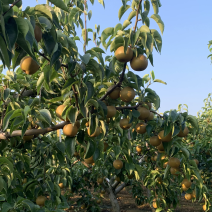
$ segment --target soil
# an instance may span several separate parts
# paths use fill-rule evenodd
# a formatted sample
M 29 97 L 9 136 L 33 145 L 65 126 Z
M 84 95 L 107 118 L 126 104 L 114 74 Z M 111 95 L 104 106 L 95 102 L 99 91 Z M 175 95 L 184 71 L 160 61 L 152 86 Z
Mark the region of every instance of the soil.
M 132 196 L 128 189 L 126 188 L 127 189 L 123 190 L 117 195 L 119 203 L 121 210 L 121 212 L 141 212 L 139 211 L 148 212 L 152 212 L 152 210 L 148 203 L 140 206 L 136 205 L 135 201 Z M 202 205 L 204 204 L 203 200 L 202 202 L 195 201 L 197 202 L 192 203 L 192 201 L 187 201 L 183 196 L 180 201 L 180 205 L 172 212 L 203 212 Z M 104 194 L 104 198 L 102 200 L 101 205 L 100 203 L 101 212 L 111 212 L 111 205 L 108 194 Z M 77 198 L 80 198 L 76 196 L 75 196 L 71 198 L 72 203 L 73 202 L 76 202 Z M 74 212 L 74 209 L 70 210 L 67 211 L 69 212 Z M 87 211 L 85 210 L 79 210 L 82 211 Z

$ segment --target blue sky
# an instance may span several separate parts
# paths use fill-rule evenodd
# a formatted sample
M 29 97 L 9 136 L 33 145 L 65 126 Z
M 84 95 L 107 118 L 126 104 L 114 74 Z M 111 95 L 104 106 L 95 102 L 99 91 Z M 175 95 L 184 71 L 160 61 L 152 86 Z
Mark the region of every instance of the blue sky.
M 203 100 L 206 98 L 211 91 L 212 83 L 212 68 L 210 60 L 206 58 L 210 53 L 207 45 L 209 40 L 212 40 L 212 28 L 210 24 L 212 19 L 212 15 L 211 11 L 212 5 L 212 0 L 205 0 L 204 3 L 197 0 L 176 1 L 170 0 L 161 0 L 162 6 L 159 11 L 159 14 L 165 24 L 165 28 L 163 36 L 163 45 L 161 55 L 154 51 L 154 68 L 149 64 L 148 68 L 142 72 L 135 72 L 142 77 L 153 69 L 157 78 L 167 82 L 167 86 L 159 83 L 154 83 L 150 88 L 154 89 L 161 98 L 161 106 L 159 110 L 161 112 L 172 109 L 177 109 L 178 104 L 187 104 L 189 114 L 196 116 L 198 111 L 204 106 Z M 118 23 L 123 23 L 127 19 L 129 12 L 127 12 L 119 22 L 118 17 L 118 11 L 121 5 L 122 5 L 121 0 L 105 0 L 105 9 L 95 0 L 94 6 L 89 4 L 89 10 L 92 10 L 92 17 L 88 24 L 88 28 L 94 29 L 95 24 L 101 25 L 101 31 L 108 27 L 113 27 Z M 27 6 L 34 6 L 37 4 L 36 0 L 23 0 L 23 9 Z M 150 20 L 150 29 L 155 29 L 159 30 L 158 26 L 154 23 L 154 20 Z M 38 4 L 44 4 L 47 0 L 38 0 Z M 78 41 L 80 53 L 82 53 L 82 45 Z M 93 43 L 91 43 L 87 49 L 93 47 Z M 77 36 L 81 36 L 81 30 Z M 107 50 L 107 54 L 111 55 L 111 53 Z M 150 14 L 154 14 L 152 10 Z M 135 20 L 133 19 L 133 25 Z

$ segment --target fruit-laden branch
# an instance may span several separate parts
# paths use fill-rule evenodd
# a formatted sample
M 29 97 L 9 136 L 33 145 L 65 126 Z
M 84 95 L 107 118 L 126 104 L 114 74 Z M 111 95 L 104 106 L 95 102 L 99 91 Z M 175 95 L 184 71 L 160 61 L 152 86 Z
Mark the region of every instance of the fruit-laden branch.
M 136 104 L 138 105 L 133 106 L 129 106 L 119 107 L 115 107 L 117 111 L 118 110 L 129 109 L 129 110 L 136 109 L 141 105 L 143 104 L 141 103 Z M 161 118 L 163 118 L 163 116 L 154 111 L 149 111 L 157 115 Z
M 119 82 L 115 85 L 114 86 L 111 90 L 107 91 L 105 95 L 101 98 L 100 97 L 99 101 L 103 101 L 109 94 L 113 92 L 114 89 L 115 91 L 115 88 L 120 87 L 124 79 L 125 71 L 126 71 L 126 67 L 127 63 L 125 63 L 123 69 L 122 74 L 121 74 Z
M 68 122 L 65 121 L 65 122 L 59 124 L 51 127 L 49 127 L 42 129 L 31 129 L 26 131 L 24 135 L 34 135 L 45 134 L 50 132 L 55 131 L 59 129 L 61 129 L 66 125 L 70 123 Z M 22 130 L 15 130 L 17 131 L 13 131 L 12 134 L 5 132 L 7 133 L 0 133 L 0 141 L 1 139 L 3 140 L 7 140 L 8 138 L 20 136 L 22 135 Z
M 140 0 L 139 4 L 137 9 L 136 18 L 134 29 L 134 33 L 136 31 L 137 23 L 138 23 L 138 19 L 139 11 L 141 6 L 142 0 Z
M 3 12 L 3 16 L 13 8 L 17 3 L 21 1 L 22 0 L 17 0 L 17 2 L 16 0 L 4 14 Z
M 117 194 L 125 187 L 128 185 L 126 183 L 122 183 L 118 188 L 116 188 L 114 193 Z

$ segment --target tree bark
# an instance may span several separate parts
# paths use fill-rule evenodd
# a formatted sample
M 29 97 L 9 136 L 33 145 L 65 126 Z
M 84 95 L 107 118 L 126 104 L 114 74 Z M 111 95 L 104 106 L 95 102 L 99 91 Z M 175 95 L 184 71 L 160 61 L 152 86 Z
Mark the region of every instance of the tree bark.
M 112 189 L 108 189 L 110 190 L 109 195 L 110 200 L 112 205 L 112 211 L 115 212 L 120 212 L 120 209 L 118 201 L 115 194 L 113 193 Z

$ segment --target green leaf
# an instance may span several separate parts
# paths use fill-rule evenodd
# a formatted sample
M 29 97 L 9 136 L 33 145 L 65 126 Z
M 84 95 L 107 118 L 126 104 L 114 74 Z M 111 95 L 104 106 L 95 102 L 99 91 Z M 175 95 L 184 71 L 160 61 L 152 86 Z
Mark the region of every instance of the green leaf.
M 59 42 L 58 44 L 58 48 L 57 51 L 55 51 L 51 58 L 50 65 L 51 66 L 53 66 L 59 58 L 61 54 L 62 50 L 62 46 Z
M 5 25 L 5 29 L 9 39 L 9 49 L 11 50 L 15 44 L 16 41 L 18 36 L 18 28 L 14 18 L 12 17 L 10 17 L 8 21 L 7 21 Z
M 76 82 L 74 78 L 68 78 L 70 79 L 66 80 L 66 82 L 63 88 L 63 90 L 67 88 L 72 86 L 74 84 L 78 82 L 77 80 Z
M 121 19 L 123 15 L 130 7 L 129 5 L 125 5 L 127 6 L 125 7 L 122 5 L 119 10 L 118 15 L 119 21 Z
M 96 47 L 94 47 L 90 50 L 94 50 L 96 52 L 100 53 L 104 53 L 105 54 L 104 50 L 100 49 L 102 48 Z
M 158 14 L 154 14 L 149 18 L 153 18 L 151 19 L 155 20 L 159 27 L 162 34 L 163 36 L 164 28 L 164 23 L 161 19 L 161 18 Z
M 106 135 L 106 125 L 104 121 L 100 120 L 102 130 L 103 130 L 104 135 Z
M 138 111 L 134 109 L 133 108 L 132 115 L 136 118 L 138 118 L 140 115 L 139 111 Z
M 162 44 L 162 38 L 160 34 L 159 34 L 157 30 L 152 29 L 151 32 L 152 35 L 153 33 L 153 37 L 157 45 L 157 48 L 161 54 Z
M 74 18 L 79 11 L 83 11 L 78 7 L 76 7 L 72 8 L 72 9 L 69 16 L 69 24 L 71 24 Z
M 152 80 L 155 80 L 155 76 L 154 71 L 150 71 L 151 76 Z
M 51 11 L 46 8 L 49 7 L 45 4 L 39 4 L 41 5 L 36 5 L 34 8 L 34 9 L 36 12 L 36 14 L 42 13 L 48 17 L 49 18 L 51 19 L 49 20 L 53 20 L 53 16 L 51 12 L 49 12 Z
M 167 85 L 167 83 L 159 79 L 155 79 L 154 82 L 157 82 Z
M 9 124 L 9 121 L 11 117 L 12 116 L 14 111 L 9 111 L 4 118 L 3 123 L 3 130 L 4 132 L 7 128 Z
M 44 121 L 48 123 L 50 125 L 52 120 L 51 113 L 50 114 L 49 110 L 45 109 L 41 109 L 40 111 L 39 109 L 39 112 Z
M 26 121 L 27 116 L 30 111 L 31 110 L 29 106 L 27 106 L 29 105 L 25 106 L 24 111 L 24 117 Z
M 64 155 L 65 150 L 65 146 L 64 143 L 60 142 L 57 142 L 56 145 L 59 151 L 60 150 Z
M 128 21 L 132 21 L 130 20 L 136 16 L 136 11 L 131 11 L 128 17 Z
M 15 20 L 18 28 L 18 31 L 22 33 L 24 36 L 25 38 L 29 30 L 29 26 L 27 20 L 23 18 L 19 17 L 14 17 Z
M 113 34 L 114 30 L 114 28 L 113 27 L 109 27 L 107 28 L 102 32 L 101 37 L 101 41 L 103 46 L 107 49 L 106 46 L 107 48 L 106 42 L 105 42 L 108 37 Z
M 34 204 L 34 203 L 27 199 L 26 199 L 22 201 L 22 204 L 26 205 L 30 210 L 31 212 L 35 211 L 35 208 L 37 208 L 38 210 L 39 206 Z
M 124 38 L 121 36 L 119 36 L 115 38 L 112 42 L 110 46 L 110 50 L 111 52 L 114 51 L 121 46 L 124 46 Z
M 13 206 L 6 202 L 4 202 L 2 206 L 2 212 L 8 212 L 11 208 L 12 210 Z
M 188 159 L 190 155 L 189 151 L 185 148 L 181 148 L 181 150 L 186 159 Z
M 87 65 L 88 64 L 91 57 L 92 56 L 88 53 L 82 56 L 80 54 L 80 57 L 83 63 L 85 63 Z
M 154 11 L 155 14 L 158 14 L 159 10 L 159 7 L 158 0 L 151 0 L 151 1 Z
M 7 67 L 10 68 L 10 60 L 6 44 L 4 40 L 0 34 L 0 44 L 1 42 L 0 49 L 0 56 L 1 54 L 4 60 L 3 63 L 4 61 L 4 65 L 5 63 Z
M 98 0 L 99 3 L 103 5 L 103 7 L 105 7 L 104 0 Z
M 160 98 L 156 93 L 156 92 L 149 88 L 146 88 L 145 91 L 147 94 L 145 97 L 145 100 L 148 101 L 153 102 L 151 103 L 155 104 L 156 110 L 160 107 Z
M 0 157 L 0 163 L 1 165 L 5 165 L 10 171 L 11 174 L 12 172 L 13 174 L 14 170 L 12 162 L 5 157 Z
M 94 106 L 95 106 L 96 109 L 98 109 L 98 102 L 97 101 L 93 99 L 89 99 L 85 105 L 86 106 L 88 106 L 90 104 Z
M 125 20 L 123 24 L 122 30 L 123 30 L 131 24 L 132 23 L 128 20 Z
M 42 72 L 37 82 L 37 94 L 41 93 L 40 92 L 41 87 L 44 81 L 44 73 Z
M 91 99 L 95 92 L 93 85 L 90 81 L 89 81 L 85 83 L 87 87 L 87 92 L 86 96 L 85 103 L 89 100 Z
M 143 25 L 148 15 L 149 11 L 145 10 L 147 11 L 145 11 L 141 14 Z
M 75 151 L 75 147 L 76 141 L 74 137 L 69 137 L 67 136 L 65 140 L 65 142 L 66 152 L 72 157 Z
M 85 159 L 89 158 L 94 154 L 95 150 L 95 144 L 91 139 L 90 141 L 89 139 L 88 144 L 86 148 L 85 158 L 84 156 Z
M 196 117 L 191 115 L 188 115 L 186 121 L 192 125 L 193 126 L 195 130 L 198 130 L 198 121 Z
M 92 12 L 91 9 L 88 13 L 88 19 L 90 20 L 92 16 Z
M 61 0 L 49 0 L 49 2 L 50 2 L 56 6 L 67 12 L 69 12 L 68 8 L 67 7 L 63 1 Z
M 132 163 L 125 163 L 125 169 L 127 170 L 128 174 L 132 174 L 135 169 L 135 165 Z
M 8 101 L 7 100 L 10 94 L 10 89 L 8 88 L 4 90 L 4 94 L 3 97 L 4 101 Z
M 72 107 L 69 107 L 66 113 L 67 117 L 70 121 L 71 123 L 75 123 L 77 118 L 78 113 L 78 109 L 76 107 L 70 106 Z

